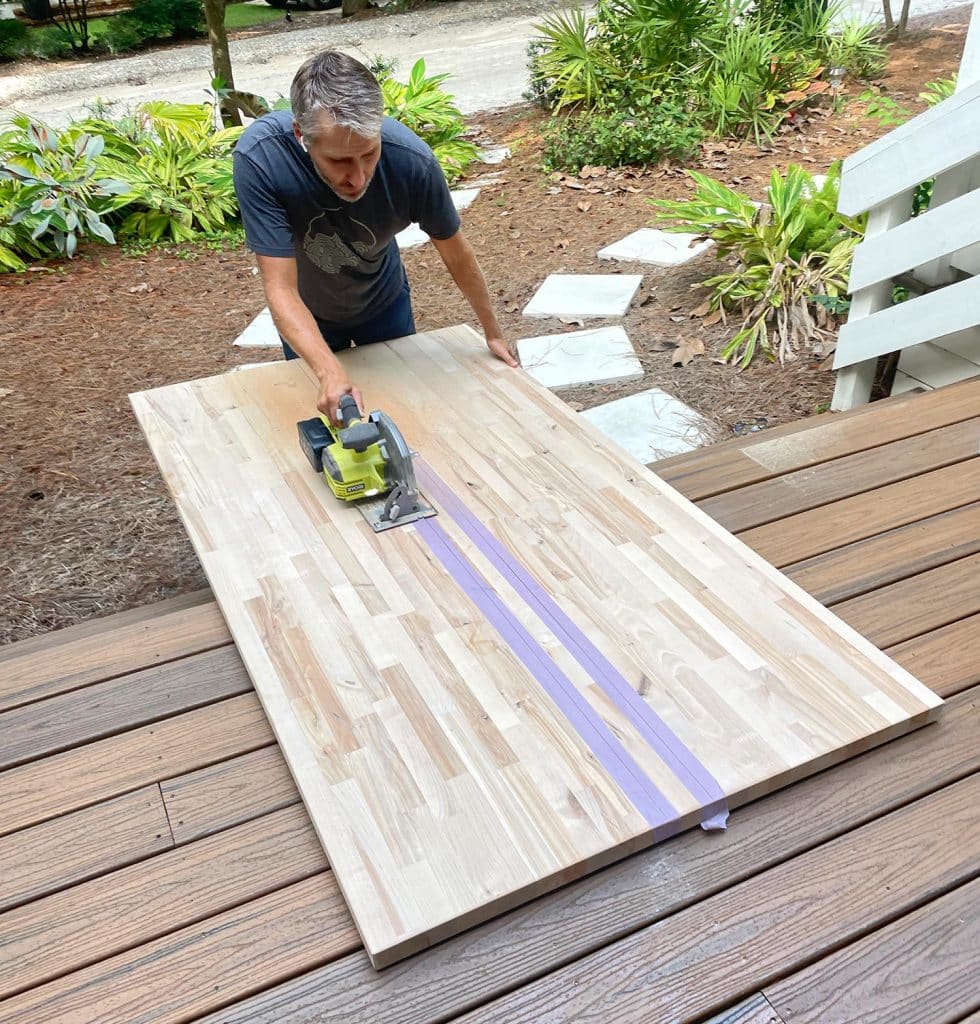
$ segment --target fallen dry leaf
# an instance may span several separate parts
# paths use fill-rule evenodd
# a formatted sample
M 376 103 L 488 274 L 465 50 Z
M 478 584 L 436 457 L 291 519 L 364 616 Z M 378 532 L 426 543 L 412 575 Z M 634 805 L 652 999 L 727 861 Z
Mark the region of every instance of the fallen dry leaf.
M 705 317 L 710 311 L 710 301 L 706 301 L 692 311 L 691 315 L 695 317 Z
M 683 339 L 678 345 L 672 361 L 673 367 L 684 366 L 689 364 L 695 356 L 704 354 L 704 343 L 699 339 L 695 338 L 693 339 Z
M 720 307 L 704 318 L 703 323 L 704 326 L 712 326 L 722 321 L 723 315 L 721 308 Z
M 577 205 L 577 209 L 581 212 L 586 213 L 590 210 L 592 206 L 592 202 L 588 200 L 581 200 Z

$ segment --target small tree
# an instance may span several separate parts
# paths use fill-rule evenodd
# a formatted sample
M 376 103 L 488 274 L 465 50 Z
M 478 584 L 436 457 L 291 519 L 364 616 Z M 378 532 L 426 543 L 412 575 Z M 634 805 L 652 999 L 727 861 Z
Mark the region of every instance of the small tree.
M 884 18 L 886 33 L 889 37 L 895 37 L 903 35 L 907 30 L 911 4 L 911 0 L 903 0 L 902 7 L 898 22 L 895 22 L 891 6 L 891 0 L 882 0 Z
M 224 89 L 234 90 L 234 81 L 225 22 L 225 0 L 203 0 L 205 14 L 212 56 L 214 78 L 222 80 Z
M 50 18 L 54 25 L 66 36 L 73 52 L 84 53 L 89 51 L 88 0 L 58 0 L 57 5 L 51 5 Z

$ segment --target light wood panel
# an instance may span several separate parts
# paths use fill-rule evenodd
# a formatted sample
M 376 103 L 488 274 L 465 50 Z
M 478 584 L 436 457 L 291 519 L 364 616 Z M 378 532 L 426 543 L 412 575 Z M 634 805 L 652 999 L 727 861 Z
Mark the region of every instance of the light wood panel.
M 611 675 L 623 680 L 712 775 L 732 803 L 744 802 L 930 719 L 940 702 L 932 693 L 669 487 L 617 450 L 529 377 L 491 360 L 474 332 L 460 328 L 352 351 L 344 356 L 372 406 L 384 408 L 465 507 L 461 516 L 444 500 L 434 527 L 407 526 L 375 536 L 355 508 L 338 503 L 310 469 L 296 441 L 295 422 L 311 413 L 315 388 L 302 364 L 280 364 L 135 395 L 132 400 L 376 966 L 385 964 L 699 820 L 710 796 L 672 754 L 655 746 L 627 702 L 612 699 Z M 569 626 L 542 611 L 517 573 L 524 571 L 556 601 Z M 466 514 L 477 517 L 504 552 L 504 564 L 467 525 Z M 592 732 L 572 724 L 580 718 L 598 723 Z M 464 591 L 459 573 L 479 578 Z

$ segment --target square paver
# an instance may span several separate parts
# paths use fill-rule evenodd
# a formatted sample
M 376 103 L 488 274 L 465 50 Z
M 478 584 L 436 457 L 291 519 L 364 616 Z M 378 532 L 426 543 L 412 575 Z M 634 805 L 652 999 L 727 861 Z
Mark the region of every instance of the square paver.
M 636 379 L 643 375 L 643 370 L 628 336 L 622 327 L 615 326 L 523 339 L 517 343 L 522 364 L 526 371 L 547 388 L 560 388 L 591 383 Z
M 571 275 L 551 274 L 543 283 L 523 311 L 524 316 L 536 318 L 582 316 L 624 316 L 642 281 L 642 275 Z
M 412 224 L 395 236 L 399 249 L 408 249 L 422 245 L 429 241 L 429 236 L 416 224 Z M 480 194 L 480 188 L 454 190 L 451 194 L 454 205 L 458 212 L 462 212 L 470 206 Z
M 711 423 L 694 410 L 666 392 L 655 388 L 584 411 L 581 415 L 640 462 L 645 464 L 695 449 L 711 437 Z
M 265 307 L 235 340 L 233 344 L 237 347 L 277 347 L 281 345 L 279 334 L 273 322 L 270 310 Z
M 478 158 L 480 162 L 489 165 L 494 165 L 502 163 L 511 157 L 512 153 L 510 148 L 506 146 L 501 146 L 497 147 L 491 147 L 480 151 Z
M 675 266 L 684 264 L 696 258 L 711 248 L 714 243 L 709 240 L 696 241 L 698 236 L 690 234 L 666 232 L 658 229 L 642 228 L 618 242 L 599 251 L 599 259 L 648 263 L 659 266 Z

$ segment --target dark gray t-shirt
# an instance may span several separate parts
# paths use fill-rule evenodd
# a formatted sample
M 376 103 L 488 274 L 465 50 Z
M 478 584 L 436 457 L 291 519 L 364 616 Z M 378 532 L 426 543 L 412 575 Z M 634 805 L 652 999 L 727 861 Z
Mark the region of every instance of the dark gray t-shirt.
M 394 235 L 415 221 L 434 239 L 447 239 L 455 234 L 461 225 L 444 176 L 430 148 L 407 128 L 389 117 L 383 121 L 381 158 L 367 192 L 354 204 L 339 199 L 319 177 L 310 158 L 293 136 L 291 112 L 278 110 L 256 120 L 245 130 L 234 151 L 234 181 L 249 247 L 260 255 L 297 258 L 299 294 L 314 315 L 333 328 L 354 327 L 374 317 L 399 296 L 404 274 Z

